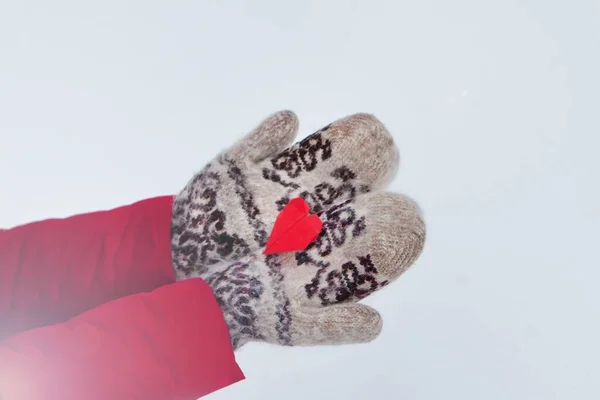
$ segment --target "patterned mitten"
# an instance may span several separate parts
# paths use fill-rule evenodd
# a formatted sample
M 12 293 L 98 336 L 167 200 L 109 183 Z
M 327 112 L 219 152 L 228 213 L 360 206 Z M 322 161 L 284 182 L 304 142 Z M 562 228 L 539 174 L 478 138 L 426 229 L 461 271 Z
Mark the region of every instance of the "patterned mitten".
M 398 164 L 398 154 L 391 137 L 381 123 L 372 116 L 359 114 L 337 121 L 287 149 L 281 151 L 297 132 L 297 120 L 291 112 L 281 112 L 270 117 L 240 143 L 221 155 L 194 178 L 175 200 L 173 222 L 173 258 L 179 279 L 200 276 L 211 285 L 228 323 L 233 343 L 236 348 L 253 339 L 286 345 L 307 345 L 353 343 L 372 340 L 381 331 L 381 318 L 375 310 L 356 302 L 397 278 L 421 253 L 425 236 L 425 228 L 417 206 L 404 196 L 375 190 L 383 188 L 395 174 Z M 266 256 L 261 254 L 276 216 L 290 198 L 302 196 L 323 221 L 323 229 L 317 240 L 304 251 Z
M 221 154 L 193 178 L 175 199 L 173 209 L 172 242 L 173 259 L 179 279 L 203 272 L 205 268 L 220 262 L 236 260 L 258 252 L 265 246 L 276 216 L 292 197 L 303 197 L 311 207 L 312 213 L 319 213 L 333 205 L 374 189 L 385 187 L 396 173 L 399 157 L 392 138 L 381 123 L 372 116 L 363 114 L 356 115 L 337 121 L 289 148 L 297 133 L 298 121 L 293 112 L 283 111 L 270 116 L 245 138 Z

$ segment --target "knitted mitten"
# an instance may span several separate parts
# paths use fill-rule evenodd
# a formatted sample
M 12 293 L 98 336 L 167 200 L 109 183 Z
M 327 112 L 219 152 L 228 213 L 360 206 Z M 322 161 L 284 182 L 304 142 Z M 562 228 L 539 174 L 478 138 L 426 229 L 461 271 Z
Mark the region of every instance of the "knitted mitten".
M 249 340 L 259 340 L 286 345 L 308 345 L 364 342 L 375 338 L 381 330 L 381 318 L 375 310 L 364 305 L 354 303 L 396 279 L 417 257 L 422 247 L 424 235 L 424 226 L 415 205 L 402 196 L 384 192 L 366 194 L 333 206 L 320 214 L 325 226 L 317 240 L 305 251 L 268 256 L 256 255 L 231 263 L 212 268 L 201 275 L 213 289 L 228 324 L 233 344 L 236 348 Z
M 257 252 L 265 246 L 276 216 L 292 197 L 303 197 L 311 207 L 311 212 L 318 213 L 333 205 L 374 189 L 384 187 L 395 175 L 399 157 L 392 139 L 382 124 L 370 115 L 355 115 L 338 121 L 324 128 L 289 148 L 298 131 L 298 120 L 292 112 L 284 111 L 270 116 L 240 142 L 218 156 L 195 175 L 174 201 L 172 231 L 172 254 L 178 277 L 184 278 L 222 261 L 232 261 Z
M 201 276 L 212 287 L 228 324 L 235 348 L 250 340 L 260 340 L 287 345 L 306 345 L 363 342 L 373 339 L 381 330 L 381 318 L 375 310 L 356 302 L 398 277 L 420 255 L 426 231 L 417 206 L 404 196 L 374 190 L 383 188 L 395 174 L 398 164 L 398 153 L 389 134 L 381 123 L 372 116 L 361 114 L 339 120 L 289 148 L 285 148 L 295 135 L 298 123 L 293 113 L 281 112 L 270 117 L 242 141 L 220 156 L 192 179 L 175 201 L 173 215 L 173 256 L 178 279 Z M 303 197 L 323 221 L 323 229 L 317 240 L 304 251 L 266 256 L 261 254 L 277 215 L 292 197 Z

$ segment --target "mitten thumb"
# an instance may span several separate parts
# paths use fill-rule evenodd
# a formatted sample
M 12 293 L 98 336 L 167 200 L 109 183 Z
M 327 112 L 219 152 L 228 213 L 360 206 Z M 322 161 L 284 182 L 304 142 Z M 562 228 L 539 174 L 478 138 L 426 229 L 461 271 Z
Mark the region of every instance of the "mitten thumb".
M 299 123 L 296 115 L 291 111 L 284 110 L 274 113 L 261 122 L 254 130 L 234 145 L 226 152 L 226 156 L 235 160 L 240 158 L 248 160 L 252 162 L 259 162 L 265 159 L 276 155 L 291 145 L 297 135 Z
M 382 318 L 376 310 L 366 305 L 355 303 L 347 303 L 328 306 L 324 308 L 310 308 L 302 307 L 303 310 L 294 315 L 293 345 L 301 345 L 305 346 L 316 345 L 327 345 L 361 343 L 372 341 L 378 336 L 382 328 Z

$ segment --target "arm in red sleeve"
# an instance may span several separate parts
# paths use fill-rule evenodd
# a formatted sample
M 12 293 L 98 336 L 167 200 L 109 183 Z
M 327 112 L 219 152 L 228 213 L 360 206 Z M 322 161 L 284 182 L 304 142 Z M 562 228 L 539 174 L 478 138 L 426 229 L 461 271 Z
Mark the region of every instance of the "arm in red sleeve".
M 44 220 L 0 231 L 0 341 L 18 332 L 45 325 L 64 321 L 78 314 L 111 300 L 132 294 L 149 291 L 174 281 L 171 259 L 170 231 L 173 196 L 164 196 L 146 200 L 110 210 L 77 215 L 68 218 Z
M 62 400 L 66 399 L 113 400 L 143 399 L 148 400 L 193 400 L 243 379 L 243 375 L 235 361 L 228 331 L 221 311 L 208 285 L 200 279 L 190 279 L 165 286 L 151 292 L 129 296 L 105 304 L 60 324 L 38 328 L 19 334 L 0 344 L 0 398 L 7 400 Z

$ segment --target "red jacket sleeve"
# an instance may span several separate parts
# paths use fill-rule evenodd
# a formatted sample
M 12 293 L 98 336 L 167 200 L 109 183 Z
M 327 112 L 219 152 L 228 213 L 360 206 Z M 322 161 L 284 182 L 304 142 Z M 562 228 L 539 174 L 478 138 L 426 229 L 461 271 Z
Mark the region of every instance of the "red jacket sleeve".
M 65 400 L 69 399 L 116 400 L 142 399 L 147 400 L 193 400 L 238 381 L 244 378 L 234 359 L 226 324 L 210 288 L 200 279 L 192 279 L 165 286 L 148 293 L 133 295 L 110 302 L 60 324 L 38 328 L 19 334 L 0 344 L 0 398 L 8 400 Z
M 94 212 L 61 219 L 52 219 L 32 223 L 6 230 L 0 230 L 0 341 L 12 335 L 32 328 L 64 321 L 82 312 L 112 300 L 135 293 L 146 292 L 174 281 L 171 259 L 170 232 L 172 204 L 172 195 L 145 200 L 111 210 Z

